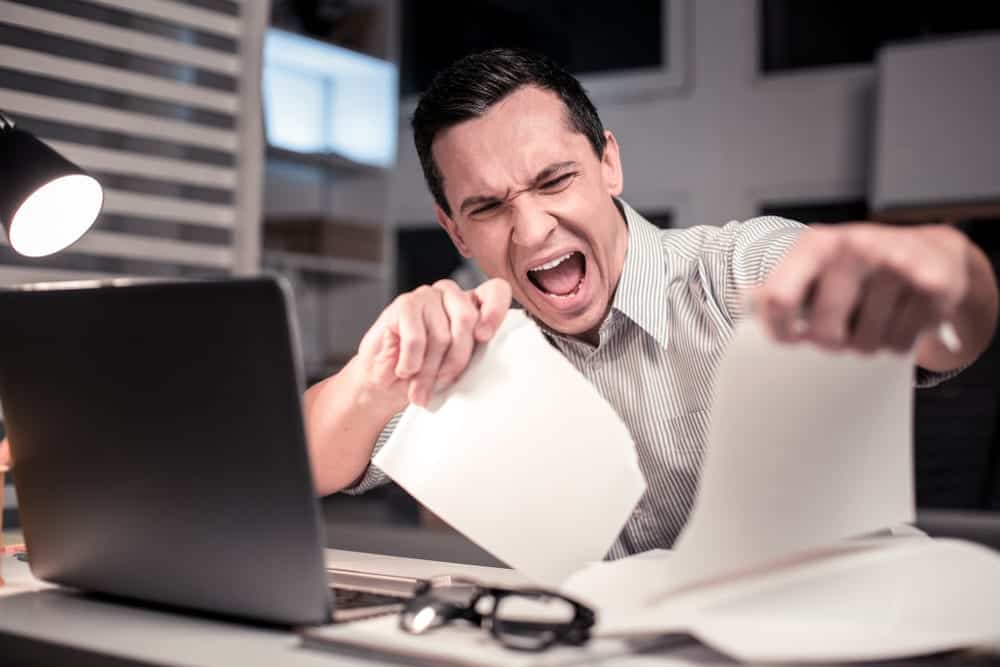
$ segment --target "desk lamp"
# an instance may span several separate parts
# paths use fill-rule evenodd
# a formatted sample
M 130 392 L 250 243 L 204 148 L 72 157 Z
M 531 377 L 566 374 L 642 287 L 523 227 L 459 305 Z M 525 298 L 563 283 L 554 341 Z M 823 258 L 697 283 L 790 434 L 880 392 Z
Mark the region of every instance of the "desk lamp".
M 92 226 L 103 204 L 103 191 L 98 181 L 28 132 L 15 127 L 13 122 L 0 111 L 0 219 L 12 248 L 19 254 L 30 257 L 41 257 L 61 251 L 75 242 Z
M 75 242 L 93 225 L 103 205 L 103 192 L 99 182 L 28 132 L 16 128 L 11 120 L 0 111 L 0 220 L 12 248 L 19 254 L 30 257 L 41 257 L 61 251 Z M 3 552 L 2 525 L 2 506 L 5 466 L 0 463 L 0 558 Z M 0 587 L 4 581 L 0 575 Z

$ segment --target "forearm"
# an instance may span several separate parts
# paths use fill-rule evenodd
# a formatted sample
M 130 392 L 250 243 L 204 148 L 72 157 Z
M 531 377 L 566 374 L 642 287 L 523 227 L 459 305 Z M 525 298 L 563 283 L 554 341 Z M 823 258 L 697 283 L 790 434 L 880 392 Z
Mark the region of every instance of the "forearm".
M 314 484 L 318 495 L 327 495 L 351 486 L 363 475 L 368 465 L 372 450 L 382 429 L 399 410 L 399 406 L 381 404 L 371 399 L 363 389 L 362 367 L 355 357 L 338 373 L 309 388 L 304 395 L 304 417 Z
M 996 328 L 998 312 L 998 295 L 996 278 L 989 260 L 983 252 L 971 242 L 967 242 L 969 255 L 968 272 L 969 290 L 964 300 L 959 304 L 956 314 L 950 321 L 955 329 L 961 344 L 960 350 L 952 351 L 935 335 L 923 336 L 917 351 L 917 361 L 920 366 L 929 370 L 942 372 L 962 367 L 975 361 L 987 347 L 992 339 Z

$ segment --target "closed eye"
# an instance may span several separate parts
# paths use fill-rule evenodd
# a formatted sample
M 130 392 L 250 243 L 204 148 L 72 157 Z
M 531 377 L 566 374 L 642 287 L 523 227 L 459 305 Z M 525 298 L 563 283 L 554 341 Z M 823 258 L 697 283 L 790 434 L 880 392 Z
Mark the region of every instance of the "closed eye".
M 494 210 L 499 206 L 500 206 L 500 202 L 495 201 L 482 206 L 475 209 L 470 212 L 470 216 L 476 216 L 484 214 Z
M 568 172 L 541 184 L 540 189 L 546 192 L 558 192 L 568 187 L 570 180 L 576 176 L 576 172 Z

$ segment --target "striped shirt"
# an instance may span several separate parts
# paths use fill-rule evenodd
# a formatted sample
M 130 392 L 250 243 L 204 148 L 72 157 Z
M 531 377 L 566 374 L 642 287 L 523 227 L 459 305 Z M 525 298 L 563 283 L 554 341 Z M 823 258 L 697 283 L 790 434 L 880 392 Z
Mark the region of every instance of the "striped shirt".
M 680 230 L 659 230 L 619 199 L 628 228 L 628 244 L 623 268 L 610 311 L 600 326 L 597 346 L 542 327 L 551 341 L 615 409 L 631 433 L 648 489 L 607 556 L 612 559 L 655 548 L 669 548 L 678 536 L 693 505 L 707 438 L 714 373 L 737 320 L 744 316 L 744 291 L 762 283 L 805 226 L 779 217 L 760 217 L 719 226 L 701 226 Z M 359 485 L 347 492 L 357 494 L 386 481 L 385 474 L 371 466 Z M 380 435 L 375 451 L 382 447 L 399 416 Z

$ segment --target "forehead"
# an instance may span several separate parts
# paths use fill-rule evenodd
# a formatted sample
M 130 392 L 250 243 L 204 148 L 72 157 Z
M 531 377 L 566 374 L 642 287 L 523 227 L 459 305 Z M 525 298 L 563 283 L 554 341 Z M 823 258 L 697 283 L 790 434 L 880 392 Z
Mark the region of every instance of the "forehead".
M 446 194 L 451 202 L 456 198 L 482 191 L 497 191 L 501 193 L 507 189 L 526 186 L 543 168 L 555 162 L 583 159 L 591 149 L 585 136 L 571 128 L 566 107 L 555 93 L 534 87 L 525 87 L 513 93 L 491 107 L 483 116 L 460 123 L 442 132 L 436 137 L 432 147 L 434 158 L 444 178 Z

